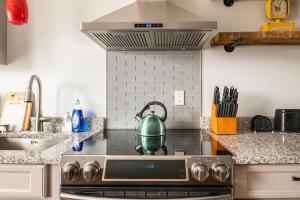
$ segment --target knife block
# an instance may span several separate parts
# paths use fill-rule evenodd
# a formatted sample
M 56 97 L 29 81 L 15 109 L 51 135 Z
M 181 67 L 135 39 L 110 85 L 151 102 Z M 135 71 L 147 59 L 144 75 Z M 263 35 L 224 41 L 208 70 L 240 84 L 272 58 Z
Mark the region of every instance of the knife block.
M 211 114 L 211 119 L 210 128 L 212 132 L 218 135 L 223 135 L 221 134 L 228 135 L 232 135 L 237 134 L 237 118 L 231 117 L 216 117 L 217 108 L 215 104 L 212 105 Z

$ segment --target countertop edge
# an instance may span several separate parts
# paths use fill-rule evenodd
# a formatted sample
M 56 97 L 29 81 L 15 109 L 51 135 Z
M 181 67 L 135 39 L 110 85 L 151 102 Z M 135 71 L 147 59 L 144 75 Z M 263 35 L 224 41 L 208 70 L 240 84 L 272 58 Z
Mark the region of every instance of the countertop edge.
M 223 141 L 226 137 L 228 138 L 237 137 L 241 138 L 246 135 L 252 134 L 256 134 L 251 132 L 244 134 L 246 133 L 234 135 L 217 135 L 213 133 L 207 133 L 212 137 L 221 145 L 228 151 L 233 155 L 232 157 L 236 165 L 283 165 L 296 164 L 300 164 L 300 156 L 295 155 L 287 156 L 267 156 L 247 155 L 243 155 L 243 153 L 239 151 L 239 148 L 234 148 Z M 274 136 L 273 133 L 269 132 L 270 136 Z M 252 135 L 255 136 L 260 136 L 258 135 Z M 235 141 L 238 143 L 238 140 Z M 299 138 L 300 140 L 300 136 L 299 134 Z M 237 143 L 236 146 L 238 146 Z

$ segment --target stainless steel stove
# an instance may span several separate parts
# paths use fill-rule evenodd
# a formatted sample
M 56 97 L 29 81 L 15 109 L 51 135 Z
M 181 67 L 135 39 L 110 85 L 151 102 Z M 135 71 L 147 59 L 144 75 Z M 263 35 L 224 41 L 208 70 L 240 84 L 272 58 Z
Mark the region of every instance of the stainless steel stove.
M 216 151 L 215 146 L 208 135 L 202 134 L 200 130 L 168 130 L 166 142 L 164 147 L 153 155 L 148 155 L 136 150 L 135 130 L 106 130 L 104 138 L 96 135 L 85 141 L 81 152 L 74 152 L 70 150 L 63 155 L 61 162 L 62 173 L 61 188 L 61 198 L 64 200 L 95 200 L 118 199 L 175 199 L 214 200 L 218 199 L 226 200 L 232 199 L 232 175 L 233 163 L 230 155 L 226 155 L 226 151 Z

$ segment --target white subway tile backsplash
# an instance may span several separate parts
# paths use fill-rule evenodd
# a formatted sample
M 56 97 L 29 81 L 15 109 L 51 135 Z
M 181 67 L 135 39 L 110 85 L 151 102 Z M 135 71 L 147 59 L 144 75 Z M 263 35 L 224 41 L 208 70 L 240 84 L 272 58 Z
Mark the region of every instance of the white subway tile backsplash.
M 135 66 L 131 66 L 127 65 L 125 66 L 121 66 L 116 69 L 120 71 L 125 71 L 130 72 L 135 71 L 136 67 Z
M 162 68 L 164 71 L 168 71 L 173 72 L 174 68 L 174 65 L 173 64 L 167 65 L 166 62 Z
M 192 110 L 192 106 L 186 106 L 188 105 L 184 106 L 173 106 L 173 110 L 176 111 L 191 111 Z
M 107 52 L 107 124 L 108 128 L 117 129 L 127 128 L 131 129 L 136 127 L 137 122 L 133 119 L 136 113 L 140 111 L 146 103 L 156 100 L 164 103 L 168 111 L 168 118 L 166 122 L 167 128 L 200 128 L 201 94 L 200 63 L 200 52 L 188 51 L 183 52 L 179 51 L 152 51 L 142 52 L 144 51 L 128 52 L 121 51 L 119 52 Z M 185 91 L 186 97 L 186 106 L 174 106 L 174 90 L 181 90 Z M 162 113 L 162 109 L 156 106 L 152 108 L 158 114 Z
M 137 57 L 136 60 L 136 66 L 145 66 L 145 57 L 143 56 L 139 57 Z
M 200 111 L 201 110 L 201 106 L 199 105 L 195 105 L 197 106 L 192 106 L 192 110 L 195 111 Z

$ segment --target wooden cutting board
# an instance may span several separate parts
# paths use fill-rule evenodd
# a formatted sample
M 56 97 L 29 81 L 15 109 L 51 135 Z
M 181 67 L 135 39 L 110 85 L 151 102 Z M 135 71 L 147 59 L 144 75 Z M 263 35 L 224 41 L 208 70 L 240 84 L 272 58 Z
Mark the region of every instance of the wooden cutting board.
M 28 103 L 24 102 L 25 97 L 25 93 L 23 92 L 9 92 L 11 93 L 6 93 L 4 97 L 4 102 L 1 116 L 1 120 L 0 123 L 3 124 L 8 124 L 12 127 L 12 131 L 25 131 L 29 129 L 30 124 L 30 120 L 32 109 L 32 103 Z

